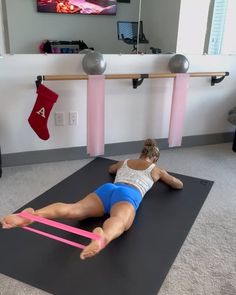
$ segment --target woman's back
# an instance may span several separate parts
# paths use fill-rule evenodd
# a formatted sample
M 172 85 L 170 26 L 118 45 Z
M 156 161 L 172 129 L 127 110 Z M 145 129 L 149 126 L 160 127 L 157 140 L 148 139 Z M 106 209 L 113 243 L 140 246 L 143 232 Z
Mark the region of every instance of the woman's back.
M 145 160 L 141 159 L 129 159 L 127 162 L 127 166 L 132 169 L 137 170 L 144 170 L 146 169 L 151 165 L 153 164 Z
M 125 183 L 130 184 L 138 188 L 143 196 L 144 196 L 147 191 L 151 188 L 154 182 L 154 180 L 152 177 L 151 172 L 154 168 L 156 164 L 146 162 L 138 159 L 139 160 L 126 160 L 122 162 L 121 163 L 121 167 L 119 167 L 116 174 L 115 183 Z

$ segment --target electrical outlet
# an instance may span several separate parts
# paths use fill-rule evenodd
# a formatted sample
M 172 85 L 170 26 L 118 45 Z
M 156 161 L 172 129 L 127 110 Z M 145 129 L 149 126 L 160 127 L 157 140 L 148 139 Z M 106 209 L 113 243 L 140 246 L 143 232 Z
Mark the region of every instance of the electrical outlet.
M 64 112 L 55 112 L 55 125 L 58 126 L 64 126 L 65 124 L 65 116 Z
M 74 112 L 69 112 L 69 125 L 77 125 L 78 123 L 78 112 L 76 111 L 72 111 Z

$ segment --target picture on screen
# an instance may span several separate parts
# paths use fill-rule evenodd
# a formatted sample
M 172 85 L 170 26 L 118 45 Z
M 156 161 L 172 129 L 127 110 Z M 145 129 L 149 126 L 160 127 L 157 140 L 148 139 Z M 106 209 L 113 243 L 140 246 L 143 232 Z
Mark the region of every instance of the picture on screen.
M 50 13 L 67 14 L 77 14 L 98 15 L 114 15 L 116 14 L 117 6 L 117 0 L 37 0 L 37 11 L 40 12 Z

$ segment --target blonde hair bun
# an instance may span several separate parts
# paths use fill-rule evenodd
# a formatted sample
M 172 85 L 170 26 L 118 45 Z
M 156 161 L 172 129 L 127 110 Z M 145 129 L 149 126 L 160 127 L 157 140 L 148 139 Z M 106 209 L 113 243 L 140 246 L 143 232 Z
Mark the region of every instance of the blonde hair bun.
M 145 156 L 146 157 L 152 158 L 153 157 L 157 159 L 158 161 L 160 154 L 160 152 L 156 144 L 156 141 L 153 139 L 149 139 L 151 138 L 144 140 L 144 145 L 142 151 L 141 150 L 141 155 Z
M 154 139 L 146 139 L 144 143 L 144 146 L 155 147 L 156 147 L 156 143 Z

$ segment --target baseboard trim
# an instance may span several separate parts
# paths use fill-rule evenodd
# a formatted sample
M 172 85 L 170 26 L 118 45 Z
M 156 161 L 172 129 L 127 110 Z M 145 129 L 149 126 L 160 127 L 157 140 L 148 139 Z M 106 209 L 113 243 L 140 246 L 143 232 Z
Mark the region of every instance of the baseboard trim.
M 22 165 L 37 164 L 42 163 L 62 161 L 83 159 L 90 158 L 86 151 L 86 146 L 82 147 L 75 147 L 58 149 L 44 150 L 15 153 L 2 154 L 2 167 L 18 166 Z M 229 142 L 233 141 L 234 136 L 234 132 L 230 132 L 226 133 L 208 134 L 204 135 L 188 136 L 183 137 L 182 143 L 182 147 L 191 147 L 196 146 L 216 144 Z M 137 141 L 127 142 L 108 144 L 105 145 L 105 152 L 104 156 L 113 156 L 117 155 L 126 154 L 139 153 L 144 141 Z M 158 145 L 161 150 L 168 149 L 168 138 L 162 139 L 157 139 Z

